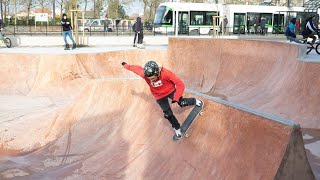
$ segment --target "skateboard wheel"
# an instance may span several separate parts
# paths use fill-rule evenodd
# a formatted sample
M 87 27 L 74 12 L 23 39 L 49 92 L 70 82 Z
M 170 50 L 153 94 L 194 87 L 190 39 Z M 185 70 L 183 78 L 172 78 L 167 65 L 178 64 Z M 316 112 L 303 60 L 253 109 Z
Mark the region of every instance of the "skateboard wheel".
M 204 113 L 202 111 L 198 114 L 200 115 L 203 115 Z
M 190 134 L 185 134 L 185 138 L 186 136 L 188 139 L 189 135 Z

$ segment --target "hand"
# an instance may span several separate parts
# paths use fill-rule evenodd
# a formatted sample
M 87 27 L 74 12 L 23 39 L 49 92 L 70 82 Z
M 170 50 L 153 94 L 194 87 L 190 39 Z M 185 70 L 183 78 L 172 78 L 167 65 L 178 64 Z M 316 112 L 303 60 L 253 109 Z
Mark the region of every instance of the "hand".
M 186 106 L 186 102 L 184 101 L 182 95 L 179 99 L 179 101 L 173 100 L 172 103 L 179 103 L 177 104 L 181 107 L 185 107 Z
M 121 65 L 123 66 L 127 64 L 126 62 L 122 62 Z

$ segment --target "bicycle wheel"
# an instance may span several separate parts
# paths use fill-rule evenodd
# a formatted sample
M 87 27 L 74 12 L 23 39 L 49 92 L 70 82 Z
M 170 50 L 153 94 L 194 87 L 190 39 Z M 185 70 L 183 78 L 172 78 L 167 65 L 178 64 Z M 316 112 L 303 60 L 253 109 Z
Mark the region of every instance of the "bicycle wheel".
M 10 48 L 12 44 L 11 45 L 11 40 L 9 38 L 5 38 L 4 42 L 8 49 L 9 48 Z
M 306 54 L 310 54 L 308 53 L 313 50 L 311 49 L 315 49 L 314 48 L 312 45 L 308 44 L 307 50 Z
M 318 55 L 319 54 L 320 56 L 320 43 L 318 44 L 317 45 L 315 49 Z

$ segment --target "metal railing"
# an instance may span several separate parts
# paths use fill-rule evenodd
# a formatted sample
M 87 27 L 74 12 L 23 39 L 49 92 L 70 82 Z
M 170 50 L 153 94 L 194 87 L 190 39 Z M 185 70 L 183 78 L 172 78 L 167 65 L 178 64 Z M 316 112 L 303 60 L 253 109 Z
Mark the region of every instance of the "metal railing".
M 57 25 L 55 26 L 44 25 L 40 26 L 28 25 L 30 26 L 22 25 L 16 26 L 6 26 L 3 30 L 4 33 L 8 35 L 28 35 L 32 36 L 39 35 L 43 36 L 62 35 L 62 27 Z M 86 36 L 121 36 L 125 35 L 130 36 L 134 35 L 134 33 L 131 26 L 113 26 L 109 27 L 99 26 L 91 26 L 84 29 Z M 187 26 L 183 28 L 180 28 L 178 34 L 188 36 L 210 36 L 214 35 L 212 27 L 199 27 L 195 28 Z M 144 29 L 144 35 L 152 35 L 156 36 L 161 35 L 170 36 L 175 34 L 172 27 L 168 28 L 163 26 L 160 33 L 157 27 L 145 26 Z M 243 34 L 250 35 L 256 33 L 249 32 L 245 29 L 240 30 L 233 32 L 235 28 L 231 27 L 227 27 L 223 35 L 239 35 Z M 273 27 L 271 32 L 267 32 L 275 34 L 281 33 L 283 30 L 277 27 Z M 219 28 L 217 28 L 215 34 L 219 36 L 222 34 Z M 80 25 L 78 33 L 82 33 L 82 28 Z

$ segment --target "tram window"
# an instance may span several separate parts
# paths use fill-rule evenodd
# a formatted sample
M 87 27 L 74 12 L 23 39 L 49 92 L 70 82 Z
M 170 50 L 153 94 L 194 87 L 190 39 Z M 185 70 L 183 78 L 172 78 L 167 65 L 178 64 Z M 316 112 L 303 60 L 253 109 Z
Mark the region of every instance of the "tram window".
M 191 25 L 204 25 L 204 12 L 191 12 L 191 17 L 190 15 L 191 21 L 190 19 Z
M 167 10 L 164 15 L 162 23 L 167 24 L 172 24 L 172 20 L 173 14 L 172 10 Z
M 155 16 L 154 23 L 157 24 L 161 24 L 162 22 L 163 16 L 166 10 L 166 7 L 164 6 L 160 6 L 159 8 L 158 6 Z
M 266 27 L 272 26 L 272 13 L 262 13 L 264 14 L 260 15 L 266 19 Z
M 217 16 L 217 12 L 206 12 L 206 21 L 205 25 L 213 25 L 213 16 Z

